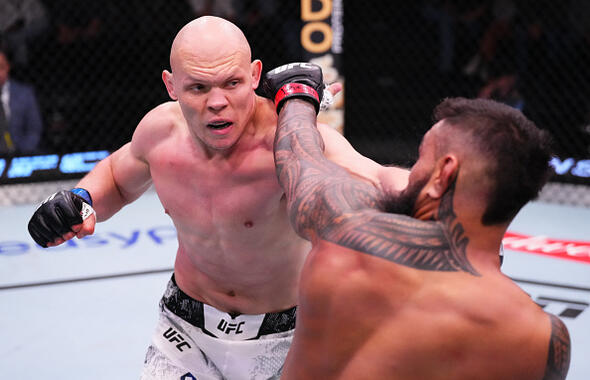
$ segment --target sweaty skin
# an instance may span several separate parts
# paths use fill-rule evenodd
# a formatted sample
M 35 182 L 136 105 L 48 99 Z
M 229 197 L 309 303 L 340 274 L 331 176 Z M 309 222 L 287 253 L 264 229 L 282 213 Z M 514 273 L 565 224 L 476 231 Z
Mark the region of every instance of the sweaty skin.
M 416 187 L 417 198 L 412 217 L 382 211 L 385 199 L 379 190 L 353 178 L 344 170 L 325 159 L 321 150 L 321 135 L 316 131 L 314 106 L 300 100 L 289 100 L 281 111 L 275 146 L 277 172 L 287 195 L 289 215 L 296 230 L 314 244 L 301 272 L 297 327 L 281 379 L 384 379 L 407 380 L 423 379 L 534 380 L 565 379 L 569 363 L 569 336 L 564 324 L 555 316 L 544 312 L 515 284 L 500 272 L 497 252 L 508 222 L 490 226 L 481 226 L 481 201 L 471 182 L 482 183 L 480 161 L 471 156 L 469 145 L 458 143 L 439 159 L 436 153 L 440 143 L 447 136 L 458 137 L 441 121 L 427 133 L 420 148 L 420 157 L 410 174 L 410 186 L 420 182 L 424 187 Z
M 185 293 L 222 311 L 257 314 L 283 310 L 295 306 L 299 272 L 310 247 L 309 243 L 297 236 L 289 223 L 283 191 L 277 181 L 272 150 L 277 118 L 272 101 L 255 95 L 262 69 L 260 61 L 251 61 L 250 48 L 243 34 L 235 25 L 217 17 L 203 17 L 190 22 L 179 32 L 172 45 L 170 60 L 171 72 L 164 71 L 162 77 L 172 101 L 158 106 L 147 114 L 138 125 L 131 141 L 96 166 L 77 186 L 87 189 L 91 193 L 99 222 L 106 220 L 125 205 L 135 200 L 153 184 L 165 212 L 170 216 L 177 231 L 179 244 L 174 269 L 176 281 Z M 354 173 L 361 172 L 367 181 L 379 186 L 384 168 L 356 153 L 342 136 L 327 126 L 321 126 L 326 144 L 326 155 Z M 96 220 L 93 215 L 53 245 L 75 236 L 82 237 L 93 232 Z M 398 169 L 399 186 L 403 187 L 408 173 Z

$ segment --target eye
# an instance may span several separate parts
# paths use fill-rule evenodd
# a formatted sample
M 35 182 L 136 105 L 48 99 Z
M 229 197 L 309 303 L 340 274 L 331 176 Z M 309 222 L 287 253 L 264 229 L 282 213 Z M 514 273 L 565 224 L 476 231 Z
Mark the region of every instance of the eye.
M 185 88 L 189 91 L 196 92 L 205 92 L 207 91 L 207 87 L 205 84 L 199 83 L 194 83 L 189 85 Z
M 236 80 L 232 80 L 228 82 L 228 87 L 236 87 L 240 82 L 239 80 L 235 79 Z

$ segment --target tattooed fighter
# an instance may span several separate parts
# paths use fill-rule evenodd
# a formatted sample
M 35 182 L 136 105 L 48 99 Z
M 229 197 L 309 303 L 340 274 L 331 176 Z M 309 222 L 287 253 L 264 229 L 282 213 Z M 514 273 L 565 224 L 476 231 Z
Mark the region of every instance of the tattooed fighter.
M 419 158 L 411 171 L 408 187 L 395 197 L 353 178 L 344 170 L 324 158 L 322 139 L 315 126 L 317 97 L 309 95 L 307 84 L 313 87 L 318 75 L 309 73 L 298 77 L 275 77 L 270 84 L 278 96 L 279 125 L 275 141 L 275 159 L 279 180 L 286 194 L 290 219 L 298 234 L 312 242 L 312 249 L 304 265 L 300 281 L 296 333 L 284 367 L 283 379 L 564 379 L 569 366 L 570 342 L 566 326 L 555 316 L 544 312 L 515 284 L 500 272 L 498 250 L 507 227 L 521 207 L 536 196 L 548 177 L 549 150 L 546 135 L 516 109 L 488 100 L 446 99 L 434 111 L 436 123 L 426 134 L 420 146 Z M 301 87 L 301 98 L 295 92 L 281 98 L 283 88 Z

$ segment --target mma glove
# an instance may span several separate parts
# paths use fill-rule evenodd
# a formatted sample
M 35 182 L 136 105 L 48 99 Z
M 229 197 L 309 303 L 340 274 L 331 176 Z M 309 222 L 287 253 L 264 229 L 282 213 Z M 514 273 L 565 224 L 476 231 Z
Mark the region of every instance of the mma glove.
M 28 231 L 36 243 L 47 249 L 47 244 L 69 232 L 72 232 L 71 226 L 81 223 L 94 212 L 92 205 L 92 200 L 88 191 L 80 188 L 76 188 L 69 191 L 63 190 L 53 194 L 44 201 L 35 211 L 28 224 Z
M 262 83 L 264 95 L 274 101 L 277 113 L 279 113 L 286 100 L 294 98 L 299 98 L 307 101 L 313 104 L 318 114 L 324 93 L 324 87 L 322 71 L 320 67 L 312 63 L 300 62 L 286 64 L 268 72 L 265 76 Z

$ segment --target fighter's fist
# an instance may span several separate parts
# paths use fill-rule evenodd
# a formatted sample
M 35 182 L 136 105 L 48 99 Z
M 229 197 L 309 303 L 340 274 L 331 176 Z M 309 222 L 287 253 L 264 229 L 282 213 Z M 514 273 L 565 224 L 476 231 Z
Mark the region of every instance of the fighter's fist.
M 316 109 L 316 114 L 320 109 L 320 105 L 323 95 L 324 86 L 322 72 L 321 68 L 314 64 L 303 62 L 285 64 L 270 71 L 265 75 L 262 85 L 264 94 L 274 101 L 276 107 L 277 113 L 279 113 L 285 101 L 292 98 L 299 98 L 311 102 Z
M 71 191 L 62 190 L 52 195 L 43 202 L 37 209 L 31 218 L 28 224 L 28 229 L 31 236 L 35 242 L 45 248 L 50 244 L 64 237 L 71 238 L 79 231 L 74 231 L 72 227 L 82 224 L 85 219 L 94 213 L 94 211 L 91 206 L 92 201 L 88 193 L 82 189 L 74 189 Z

